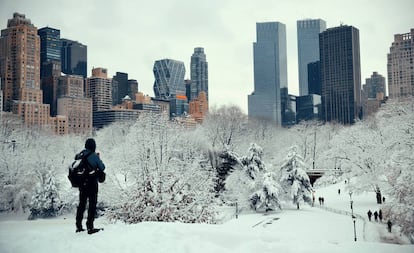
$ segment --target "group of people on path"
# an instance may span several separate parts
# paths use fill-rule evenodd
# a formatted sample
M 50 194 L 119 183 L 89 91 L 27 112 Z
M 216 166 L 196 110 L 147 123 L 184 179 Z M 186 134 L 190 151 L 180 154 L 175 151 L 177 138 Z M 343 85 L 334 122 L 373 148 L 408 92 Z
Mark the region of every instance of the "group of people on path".
M 382 222 L 383 216 L 382 211 L 380 208 L 378 212 L 376 210 L 373 214 L 371 210 L 370 209 L 367 213 L 369 221 L 371 221 L 372 215 L 374 216 L 374 220 L 377 222 Z M 389 219 L 387 222 L 388 233 L 389 231 L 391 234 L 392 223 Z
M 382 222 L 383 214 L 382 216 L 382 211 L 380 208 L 378 212 L 376 210 L 373 214 L 371 210 L 370 209 L 367 213 L 369 221 L 371 221 L 372 214 L 373 216 L 374 214 L 374 218 L 377 223 L 379 219 L 380 222 Z

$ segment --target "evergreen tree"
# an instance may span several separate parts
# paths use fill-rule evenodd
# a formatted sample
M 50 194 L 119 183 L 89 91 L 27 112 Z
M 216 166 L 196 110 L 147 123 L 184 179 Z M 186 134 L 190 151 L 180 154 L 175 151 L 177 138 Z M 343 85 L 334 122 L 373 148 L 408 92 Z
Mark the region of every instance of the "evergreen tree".
M 218 163 L 216 169 L 216 174 L 215 187 L 214 187 L 217 195 L 221 194 L 225 189 L 225 182 L 228 175 L 232 173 L 236 168 L 240 168 L 242 165 L 238 154 L 229 150 L 227 147 L 225 150 L 218 154 Z
M 33 195 L 32 200 L 30 204 L 30 214 L 29 219 L 41 218 L 45 218 L 58 216 L 63 206 L 62 202 L 59 197 L 58 188 L 56 183 L 55 178 L 52 172 L 48 172 L 43 178 L 43 183 L 36 189 L 36 193 Z
M 312 187 L 310 183 L 310 179 L 306 173 L 306 166 L 303 161 L 303 159 L 297 152 L 297 147 L 293 146 L 290 150 L 283 165 L 281 167 L 281 173 L 280 182 L 283 190 L 287 198 L 292 200 L 299 210 L 299 204 L 302 200 L 306 202 L 311 203 L 311 197 Z
M 257 211 L 262 210 L 266 211 L 281 208 L 279 203 L 278 192 L 279 185 L 276 179 L 275 173 L 267 172 L 265 164 L 262 160 L 263 152 L 263 148 L 254 143 L 249 146 L 248 155 L 241 159 L 243 166 L 241 170 L 233 172 L 225 183 L 228 184 L 227 196 L 231 199 L 235 200 L 240 203 L 242 208 L 247 207 Z

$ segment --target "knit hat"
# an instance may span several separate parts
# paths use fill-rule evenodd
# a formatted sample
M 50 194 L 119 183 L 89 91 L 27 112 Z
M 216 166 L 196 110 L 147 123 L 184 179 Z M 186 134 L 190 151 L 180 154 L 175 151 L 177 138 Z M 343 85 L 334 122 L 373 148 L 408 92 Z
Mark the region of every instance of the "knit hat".
M 93 152 L 95 152 L 96 148 L 96 143 L 94 139 L 92 138 L 90 138 L 86 140 L 85 144 L 85 148 Z

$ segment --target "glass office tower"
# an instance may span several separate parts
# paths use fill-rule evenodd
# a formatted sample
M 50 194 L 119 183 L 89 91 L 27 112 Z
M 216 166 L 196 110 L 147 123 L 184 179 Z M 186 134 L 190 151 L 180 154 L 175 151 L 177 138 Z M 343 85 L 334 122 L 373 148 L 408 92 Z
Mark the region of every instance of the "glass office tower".
M 361 116 L 361 78 L 359 32 L 357 28 L 351 26 L 341 25 L 343 26 L 331 28 L 320 34 L 320 60 L 322 91 L 322 100 L 324 117 L 325 121 L 333 121 L 344 124 L 353 124 L 357 118 Z
M 183 115 L 184 111 L 188 113 L 188 103 L 186 95 L 186 89 L 184 80 L 185 72 L 185 67 L 183 62 L 170 59 L 164 59 L 162 60 L 155 61 L 153 69 L 155 80 L 153 88 L 154 88 L 155 97 L 158 99 L 166 99 L 170 101 L 170 115 L 171 117 Z
M 87 46 L 80 43 L 79 42 L 66 39 L 61 39 L 62 46 L 61 49 L 61 58 L 62 72 L 66 74 L 76 75 L 80 75 L 86 78 L 87 76 Z
M 41 79 L 46 76 L 45 69 L 45 65 L 49 62 L 53 61 L 61 63 L 61 47 L 60 34 L 60 30 L 48 27 L 45 27 L 38 30 L 38 34 L 40 37 L 40 49 L 41 47 L 40 54 L 40 77 Z
M 299 90 L 300 96 L 309 95 L 308 78 L 308 63 L 319 61 L 319 33 L 320 33 L 326 30 L 326 22 L 321 19 L 308 19 L 306 20 L 301 20 L 297 21 L 297 31 L 298 53 L 299 84 Z
M 256 23 L 257 42 L 253 43 L 254 65 L 254 90 L 252 94 L 248 96 L 248 114 L 249 118 L 253 118 L 267 120 L 276 123 L 276 125 L 282 125 L 282 108 L 281 89 L 287 89 L 287 63 L 286 40 L 286 29 L 284 24 L 277 22 Z
M 207 101 L 208 99 L 208 63 L 206 60 L 206 56 L 204 52 L 204 48 L 198 47 L 194 49 L 194 52 L 191 58 L 190 68 L 191 72 L 191 82 L 192 80 L 190 91 L 190 97 L 187 97 L 189 101 L 198 97 L 199 93 L 203 90 L 207 95 Z

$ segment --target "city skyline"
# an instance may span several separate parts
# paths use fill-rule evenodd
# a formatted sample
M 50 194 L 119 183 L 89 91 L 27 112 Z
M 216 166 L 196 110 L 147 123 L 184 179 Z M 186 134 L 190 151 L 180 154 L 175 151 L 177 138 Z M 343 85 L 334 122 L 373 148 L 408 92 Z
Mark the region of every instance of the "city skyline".
M 281 3 L 266 0 L 250 1 L 213 1 L 197 3 L 196 8 L 193 2 L 188 0 L 169 1 L 162 4 L 138 1 L 136 3 L 131 1 L 99 4 L 95 1 L 81 2 L 50 1 L 46 0 L 40 2 L 0 0 L 0 26 L 3 30 L 14 12 L 25 14 L 38 29 L 47 26 L 61 30 L 61 38 L 78 41 L 88 47 L 88 77 L 93 67 L 102 67 L 108 69 L 108 76 L 113 76 L 117 71 L 128 73 L 129 77 L 138 81 L 140 92 L 154 96 L 152 88 L 154 81 L 152 70 L 154 62 L 159 59 L 168 58 L 183 61 L 189 71 L 191 55 L 195 47 L 203 47 L 208 55 L 209 69 L 209 94 L 210 106 L 228 104 L 236 104 L 247 114 L 247 96 L 253 89 L 253 50 L 251 45 L 255 40 L 255 27 L 257 22 L 271 22 L 276 21 L 286 24 L 288 68 L 288 85 L 290 94 L 299 95 L 298 76 L 296 25 L 297 20 L 321 18 L 327 22 L 327 28 L 339 26 L 341 23 L 359 28 L 361 45 L 361 79 L 365 80 L 375 71 L 386 77 L 387 55 L 395 34 L 408 32 L 414 26 L 409 12 L 414 6 L 410 0 L 402 0 L 394 2 L 378 1 L 371 3 L 361 3 L 357 1 L 315 1 L 311 3 L 296 1 Z M 190 73 L 187 71 L 185 78 L 190 80 Z M 386 18 L 398 14 L 398 18 Z

